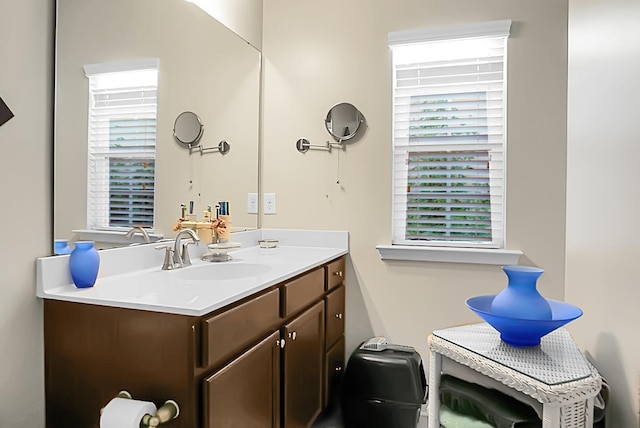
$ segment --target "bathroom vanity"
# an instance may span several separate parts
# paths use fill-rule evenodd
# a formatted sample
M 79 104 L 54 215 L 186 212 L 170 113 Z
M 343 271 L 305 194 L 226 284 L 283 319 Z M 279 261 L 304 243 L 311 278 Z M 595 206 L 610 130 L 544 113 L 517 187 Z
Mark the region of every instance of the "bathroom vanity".
M 169 272 L 154 267 L 142 272 L 101 277 L 92 289 L 75 291 L 71 285 L 42 286 L 44 269 L 39 264 L 38 295 L 44 298 L 46 427 L 99 427 L 99 410 L 122 389 L 129 391 L 134 399 L 153 401 L 158 407 L 170 398 L 181 406 L 178 418 L 161 426 L 186 428 L 247 427 L 308 427 L 332 401 L 334 387 L 344 366 L 345 260 L 347 250 L 345 245 L 312 248 L 282 245 L 270 253 L 256 247 L 241 249 L 230 263 L 246 264 L 241 268 L 249 275 L 237 279 L 227 273 L 220 279 L 194 279 L 200 269 L 216 268 L 224 264 L 203 265 L 199 260 L 192 266 Z M 165 293 L 173 293 L 175 305 L 171 306 Z M 121 302 L 115 302 L 110 290 L 121 295 Z M 130 293 L 117 289 L 124 282 Z M 64 264 L 58 259 L 57 268 L 49 267 L 50 273 Z M 151 282 L 158 284 L 154 294 Z M 266 270 L 257 268 L 262 262 Z M 152 278 L 148 285 L 143 278 Z

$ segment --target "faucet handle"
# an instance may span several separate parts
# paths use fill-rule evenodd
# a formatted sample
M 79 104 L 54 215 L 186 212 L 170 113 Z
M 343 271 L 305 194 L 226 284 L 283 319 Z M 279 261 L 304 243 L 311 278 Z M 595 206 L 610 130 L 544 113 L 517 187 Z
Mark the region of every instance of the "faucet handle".
M 194 241 L 188 241 L 182 245 L 181 262 L 183 266 L 187 266 L 191 265 L 191 263 L 188 249 L 187 246 L 194 243 Z
M 165 255 L 162 267 L 162 270 L 170 270 L 174 269 L 173 258 L 173 249 L 171 245 L 160 245 L 155 247 L 156 250 L 160 250 L 165 249 Z

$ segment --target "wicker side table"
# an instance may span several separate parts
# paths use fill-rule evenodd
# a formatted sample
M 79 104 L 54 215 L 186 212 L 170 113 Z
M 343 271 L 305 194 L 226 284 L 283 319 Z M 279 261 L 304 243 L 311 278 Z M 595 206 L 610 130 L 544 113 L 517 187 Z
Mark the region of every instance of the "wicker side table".
M 428 414 L 429 428 L 440 428 L 439 416 L 440 406 L 439 390 L 442 365 L 442 358 L 448 358 L 482 374 L 496 380 L 514 390 L 532 397 L 543 405 L 543 428 L 555 428 L 592 427 L 594 399 L 600 390 L 602 380 L 599 374 L 579 350 L 568 332 L 563 327 L 543 337 L 540 346 L 521 348 L 515 348 L 501 341 L 498 332 L 486 323 L 481 323 L 433 331 L 428 338 L 428 344 L 430 356 L 429 387 Z

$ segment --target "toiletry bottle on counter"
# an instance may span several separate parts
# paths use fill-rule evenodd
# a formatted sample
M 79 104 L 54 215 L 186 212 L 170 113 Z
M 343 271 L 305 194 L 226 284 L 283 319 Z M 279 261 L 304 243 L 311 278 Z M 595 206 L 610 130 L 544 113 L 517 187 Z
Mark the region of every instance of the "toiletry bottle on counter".
M 198 222 L 197 223 L 197 227 L 196 231 L 199 237 L 203 243 L 207 244 L 211 244 L 213 241 L 213 233 L 211 221 L 211 212 L 208 210 L 204 210 L 203 215 L 203 220 Z
M 224 221 L 226 228 L 220 228 L 218 234 L 218 239 L 222 241 L 230 241 L 231 221 L 230 210 L 228 201 L 223 201 L 219 202 L 220 212 L 218 218 Z
M 218 219 L 223 220 L 226 226 L 225 228 L 219 228 L 218 237 L 219 240 L 224 241 L 229 241 L 230 239 L 231 221 L 231 217 L 228 215 L 220 215 Z

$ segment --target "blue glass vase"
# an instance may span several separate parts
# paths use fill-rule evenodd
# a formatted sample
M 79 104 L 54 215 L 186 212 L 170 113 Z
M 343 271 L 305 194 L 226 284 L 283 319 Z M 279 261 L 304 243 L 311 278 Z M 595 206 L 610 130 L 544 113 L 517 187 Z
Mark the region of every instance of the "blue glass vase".
M 93 241 L 76 241 L 74 250 L 70 253 L 69 264 L 70 271 L 74 284 L 79 288 L 86 288 L 91 287 L 95 284 L 99 268 L 100 261 L 99 252 L 95 249 Z
M 69 254 L 72 252 L 72 248 L 68 245 L 68 240 L 64 239 L 56 239 L 54 242 L 54 252 L 56 255 L 60 255 Z
M 506 288 L 496 295 L 491 303 L 491 312 L 496 315 L 520 319 L 539 320 L 552 320 L 552 312 L 550 304 L 537 290 L 537 280 L 545 270 L 539 268 L 526 266 L 504 266 L 503 269 L 508 278 L 508 284 Z

